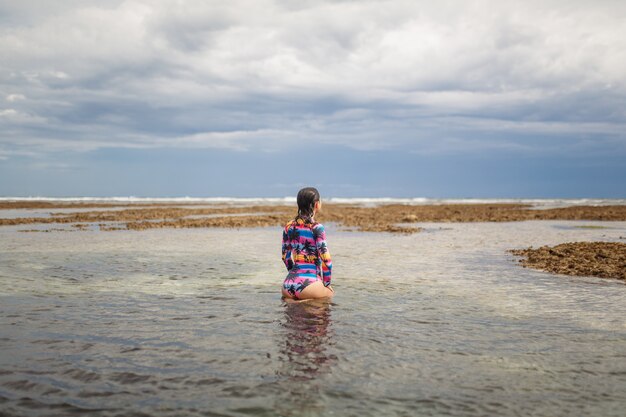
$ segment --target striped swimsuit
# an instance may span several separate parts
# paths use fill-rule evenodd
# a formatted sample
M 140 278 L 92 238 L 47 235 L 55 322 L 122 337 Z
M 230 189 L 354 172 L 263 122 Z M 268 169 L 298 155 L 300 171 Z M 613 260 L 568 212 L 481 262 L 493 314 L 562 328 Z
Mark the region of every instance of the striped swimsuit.
M 289 272 L 283 283 L 284 289 L 295 298 L 299 298 L 302 291 L 309 285 L 319 280 L 323 281 L 324 286 L 329 286 L 331 282 L 332 261 L 327 246 L 324 226 L 308 218 L 303 219 L 298 218 L 288 223 L 283 229 L 282 246 L 282 259 Z

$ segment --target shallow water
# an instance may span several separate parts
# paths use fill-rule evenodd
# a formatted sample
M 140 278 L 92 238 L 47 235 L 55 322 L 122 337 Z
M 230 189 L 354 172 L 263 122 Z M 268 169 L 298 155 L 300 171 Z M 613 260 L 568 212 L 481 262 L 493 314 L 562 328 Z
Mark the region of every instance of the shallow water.
M 280 258 L 280 229 L 217 229 L 96 232 L 18 233 L 15 227 L 0 228 L 0 411 L 5 415 L 48 416 L 80 413 L 92 416 L 137 415 L 279 416 L 484 415 L 622 415 L 626 405 L 626 286 L 620 281 L 552 275 L 519 267 L 506 249 L 583 240 L 625 241 L 626 222 L 544 222 L 421 224 L 427 230 L 410 236 L 339 231 L 327 224 L 329 246 L 335 263 L 334 284 L 337 294 L 332 303 L 287 304 L 280 300 L 279 286 L 285 274 Z M 605 225 L 609 229 L 579 229 L 578 225 Z

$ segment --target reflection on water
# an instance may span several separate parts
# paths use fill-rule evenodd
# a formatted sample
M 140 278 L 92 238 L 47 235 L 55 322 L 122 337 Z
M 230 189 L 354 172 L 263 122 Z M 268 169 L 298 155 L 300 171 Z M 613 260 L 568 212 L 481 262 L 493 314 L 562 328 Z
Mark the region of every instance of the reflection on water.
M 327 352 L 334 345 L 331 315 L 331 304 L 325 300 L 312 300 L 304 302 L 284 302 L 284 317 L 281 324 L 285 331 L 280 341 L 279 352 L 279 367 L 276 374 L 279 378 L 279 385 L 284 391 L 280 401 L 276 405 L 276 412 L 286 416 L 301 415 L 305 412 L 309 414 L 324 411 L 324 402 L 322 396 L 321 377 L 329 371 L 337 357 Z
M 286 330 L 284 344 L 280 350 L 281 358 L 285 366 L 280 370 L 278 374 L 292 381 L 314 380 L 331 366 L 332 355 L 327 355 L 327 350 L 332 344 L 331 311 L 329 302 L 324 300 L 313 300 L 305 302 L 285 302 L 285 312 L 283 325 Z

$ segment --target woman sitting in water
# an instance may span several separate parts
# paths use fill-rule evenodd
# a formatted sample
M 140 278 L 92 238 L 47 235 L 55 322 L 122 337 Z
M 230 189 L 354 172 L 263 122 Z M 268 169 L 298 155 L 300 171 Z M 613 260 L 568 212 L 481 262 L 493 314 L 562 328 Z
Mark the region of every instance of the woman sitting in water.
M 298 215 L 284 227 L 282 241 L 282 259 L 289 272 L 283 283 L 282 294 L 284 298 L 300 300 L 318 298 L 333 297 L 334 291 L 330 285 L 332 265 L 331 258 L 327 246 L 324 226 L 314 220 L 314 216 L 321 208 L 320 193 L 314 188 L 308 187 L 300 190 L 297 196 Z

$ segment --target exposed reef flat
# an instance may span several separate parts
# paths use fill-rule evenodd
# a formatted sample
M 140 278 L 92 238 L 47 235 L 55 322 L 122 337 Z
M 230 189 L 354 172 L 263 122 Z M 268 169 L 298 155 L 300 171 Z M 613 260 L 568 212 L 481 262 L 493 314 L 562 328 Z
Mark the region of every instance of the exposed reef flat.
M 192 204 L 159 204 L 63 203 L 33 202 L 4 202 L 0 204 L 0 209 L 50 209 L 50 217 L 34 217 L 0 218 L 0 225 L 53 224 L 79 224 L 90 223 L 97 224 L 101 230 L 142 230 L 156 228 L 186 228 L 219 227 L 232 228 L 282 226 L 295 214 L 294 206 L 280 205 L 235 206 L 223 204 L 202 205 Z M 414 233 L 422 230 L 414 223 L 427 222 L 501 222 L 535 220 L 575 220 L 626 221 L 626 205 L 600 206 L 576 206 L 538 210 L 529 205 L 519 204 L 457 204 L 423 205 L 388 204 L 371 207 L 356 205 L 326 203 L 316 219 L 322 223 L 333 222 L 343 229 L 375 232 Z M 68 209 L 79 208 L 84 211 L 67 213 Z M 53 212 L 61 207 L 65 212 Z
M 543 246 L 539 248 L 533 248 L 510 250 L 512 254 L 524 257 L 518 261 L 524 266 L 559 274 L 583 276 L 593 276 L 626 280 L 626 244 L 619 242 L 574 242 L 560 244 L 552 247 L 548 246 Z

